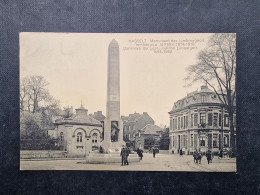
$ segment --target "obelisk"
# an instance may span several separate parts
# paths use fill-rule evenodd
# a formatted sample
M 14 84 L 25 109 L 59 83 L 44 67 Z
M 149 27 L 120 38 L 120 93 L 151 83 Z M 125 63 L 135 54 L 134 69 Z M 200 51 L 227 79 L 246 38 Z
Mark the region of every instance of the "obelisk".
M 106 152 L 118 151 L 124 143 L 123 140 L 123 123 L 120 117 L 120 71 L 119 50 L 119 46 L 116 40 L 114 38 L 110 43 L 108 49 L 108 57 L 107 80 L 107 91 L 106 114 L 106 118 L 104 122 L 104 138 L 102 146 Z

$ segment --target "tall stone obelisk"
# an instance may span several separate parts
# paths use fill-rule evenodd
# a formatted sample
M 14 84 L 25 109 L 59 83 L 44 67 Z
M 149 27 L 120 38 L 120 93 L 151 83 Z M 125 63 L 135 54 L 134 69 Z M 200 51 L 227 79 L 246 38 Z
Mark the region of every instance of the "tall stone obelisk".
M 106 152 L 118 151 L 124 143 L 123 138 L 123 123 L 120 117 L 120 71 L 119 50 L 119 46 L 116 40 L 114 38 L 110 43 L 108 49 L 108 57 L 107 80 L 107 95 L 106 114 L 106 118 L 104 122 L 104 139 L 102 145 Z

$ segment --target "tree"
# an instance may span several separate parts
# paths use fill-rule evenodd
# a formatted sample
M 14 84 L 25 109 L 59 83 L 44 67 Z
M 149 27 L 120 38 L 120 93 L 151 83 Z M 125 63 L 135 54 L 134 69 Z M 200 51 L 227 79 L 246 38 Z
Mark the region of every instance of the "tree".
M 187 69 L 187 73 L 186 81 L 189 81 L 188 86 L 197 81 L 205 83 L 212 88 L 217 95 L 220 101 L 229 114 L 230 127 L 231 135 L 231 148 L 235 151 L 234 125 L 235 100 L 236 92 L 235 93 L 236 61 L 236 34 L 228 34 L 222 33 L 220 34 L 214 34 L 209 40 L 207 48 L 199 53 L 198 57 L 198 61 L 195 65 L 190 65 Z
M 21 115 L 20 113 L 21 133 L 21 137 L 26 138 L 34 137 L 34 139 L 37 137 L 44 137 L 44 130 L 53 128 L 52 120 L 54 116 L 60 115 L 59 102 L 50 95 L 47 87 L 48 85 L 47 81 L 41 76 L 29 76 L 31 77 L 26 77 L 22 79 L 20 86 L 20 107 Z
M 160 149 L 164 150 L 168 150 L 169 148 L 170 139 L 169 138 L 169 128 L 164 128 L 166 129 L 162 132 L 160 140 Z
M 40 104 L 41 103 L 50 101 L 51 97 L 47 88 L 48 83 L 47 82 L 44 78 L 43 76 L 29 76 L 31 77 L 26 77 L 22 79 L 20 87 L 20 108 L 23 112 L 25 110 L 33 113 L 37 112 Z
M 144 139 L 144 145 L 150 147 L 154 146 L 156 143 L 156 138 L 155 140 L 154 136 L 150 135 Z

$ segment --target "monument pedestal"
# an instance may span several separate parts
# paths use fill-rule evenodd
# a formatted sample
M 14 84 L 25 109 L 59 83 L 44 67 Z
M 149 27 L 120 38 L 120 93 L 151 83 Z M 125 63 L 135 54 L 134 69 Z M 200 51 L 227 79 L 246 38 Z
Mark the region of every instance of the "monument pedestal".
M 86 164 L 104 164 L 109 163 L 107 164 L 114 163 L 121 163 L 122 161 L 120 154 L 121 153 L 111 153 L 107 154 L 97 153 L 90 153 L 90 155 L 86 157 Z M 128 158 L 128 161 L 129 163 L 140 162 L 140 159 L 138 155 L 136 154 L 130 154 Z

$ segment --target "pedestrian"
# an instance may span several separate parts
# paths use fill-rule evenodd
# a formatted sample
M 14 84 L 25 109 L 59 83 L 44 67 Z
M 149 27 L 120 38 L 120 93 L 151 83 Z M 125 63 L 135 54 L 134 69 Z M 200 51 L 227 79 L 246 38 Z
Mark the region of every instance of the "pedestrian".
M 141 149 L 137 148 L 137 153 L 140 159 L 141 161 L 143 156 L 143 151 Z
M 206 158 L 207 156 L 208 165 L 211 161 L 212 163 L 212 154 L 210 150 L 209 149 L 206 153 Z
M 199 151 L 197 155 L 197 165 L 198 163 L 201 164 L 202 154 L 200 150 Z
M 180 153 L 181 158 L 183 156 L 183 152 L 181 148 Z
M 155 158 L 156 152 L 156 150 L 153 146 L 152 150 L 153 152 L 153 158 Z
M 126 160 L 125 158 L 126 165 L 129 165 L 128 158 L 128 157 L 130 153 L 130 148 L 128 147 L 126 147 Z
M 219 153 L 219 157 L 217 157 L 222 159 L 223 157 L 223 150 L 221 149 Z
M 196 149 L 193 154 L 194 159 L 194 163 L 197 163 L 198 165 L 197 156 L 198 154 L 197 149 Z
M 121 157 L 121 166 L 124 166 L 126 163 L 126 158 L 127 152 L 125 147 L 123 144 L 120 155 Z

